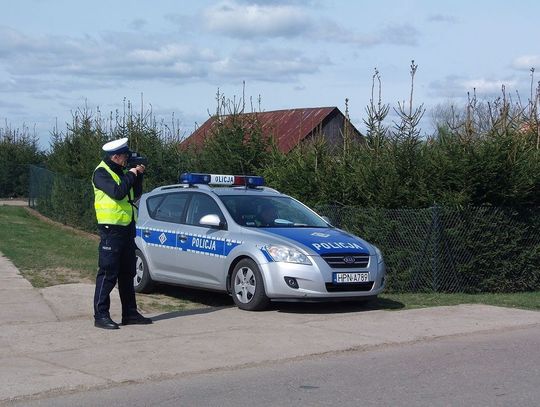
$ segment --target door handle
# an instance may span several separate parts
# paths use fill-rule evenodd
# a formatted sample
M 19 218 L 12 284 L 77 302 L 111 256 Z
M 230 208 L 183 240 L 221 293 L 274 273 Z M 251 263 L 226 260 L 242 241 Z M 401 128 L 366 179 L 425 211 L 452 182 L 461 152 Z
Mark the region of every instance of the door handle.
M 144 230 L 143 233 L 143 237 L 147 238 L 151 236 L 151 232 L 148 230 Z
M 178 240 L 183 243 L 185 243 L 187 240 L 187 236 L 185 235 L 178 235 Z

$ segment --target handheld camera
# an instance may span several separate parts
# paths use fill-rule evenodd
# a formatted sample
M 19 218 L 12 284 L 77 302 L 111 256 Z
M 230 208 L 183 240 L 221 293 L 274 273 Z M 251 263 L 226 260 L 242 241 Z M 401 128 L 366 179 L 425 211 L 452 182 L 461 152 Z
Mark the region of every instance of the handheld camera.
M 133 168 L 137 166 L 138 165 L 145 165 L 145 167 L 148 163 L 148 161 L 147 157 L 141 155 L 137 152 L 131 152 L 129 157 L 128 158 L 127 163 L 127 167 L 129 168 Z

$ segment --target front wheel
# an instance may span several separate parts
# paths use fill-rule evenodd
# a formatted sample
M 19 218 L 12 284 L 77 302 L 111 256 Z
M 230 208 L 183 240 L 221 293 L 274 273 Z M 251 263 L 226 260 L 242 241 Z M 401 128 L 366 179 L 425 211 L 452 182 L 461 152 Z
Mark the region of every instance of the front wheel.
M 134 277 L 134 286 L 135 292 L 140 293 L 147 293 L 151 292 L 154 287 L 154 282 L 151 278 L 146 260 L 143 254 L 138 248 L 135 252 L 136 258 L 136 273 Z
M 252 311 L 257 311 L 262 310 L 268 307 L 270 301 L 266 295 L 262 276 L 258 266 L 252 259 L 242 259 L 236 266 L 233 271 L 231 279 L 231 291 L 234 302 L 240 309 Z

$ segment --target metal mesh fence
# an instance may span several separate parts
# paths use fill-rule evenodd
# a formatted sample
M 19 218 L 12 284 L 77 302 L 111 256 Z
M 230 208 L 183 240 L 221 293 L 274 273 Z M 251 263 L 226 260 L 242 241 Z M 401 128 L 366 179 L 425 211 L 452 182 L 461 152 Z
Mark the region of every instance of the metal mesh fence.
M 486 207 L 462 208 L 435 207 L 422 209 L 391 209 L 352 207 L 339 207 L 328 205 L 315 208 L 319 214 L 327 216 L 334 225 L 357 235 L 378 246 L 384 254 L 388 274 L 387 290 L 397 292 L 508 292 L 540 290 L 540 211 L 536 208 L 523 209 Z M 93 192 L 90 179 L 80 180 L 57 174 L 40 167 L 30 166 L 29 205 L 52 219 L 89 231 L 96 231 L 96 224 L 93 203 Z
M 399 292 L 511 292 L 536 290 L 540 289 L 540 218 L 538 208 L 526 209 L 483 207 L 452 208 L 436 206 L 424 209 L 389 209 L 350 207 L 322 206 L 316 209 L 322 215 L 328 216 L 334 225 L 362 237 L 378 246 L 384 254 L 388 275 L 387 290 Z
M 44 215 L 63 224 L 70 225 L 88 231 L 96 231 L 97 227 L 93 205 L 94 197 L 93 190 L 90 178 L 86 180 L 75 179 L 67 176 L 55 173 L 44 168 L 31 165 L 30 170 L 29 195 L 29 205 Z

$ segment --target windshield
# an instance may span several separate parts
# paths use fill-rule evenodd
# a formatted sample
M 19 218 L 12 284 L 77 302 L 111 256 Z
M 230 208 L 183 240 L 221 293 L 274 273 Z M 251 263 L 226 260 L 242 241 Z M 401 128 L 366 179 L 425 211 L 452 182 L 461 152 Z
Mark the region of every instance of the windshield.
M 262 196 L 244 195 L 240 196 L 232 195 L 225 195 L 220 198 L 238 225 L 253 227 L 328 227 L 328 224 L 304 205 L 289 197 L 279 196 Z

